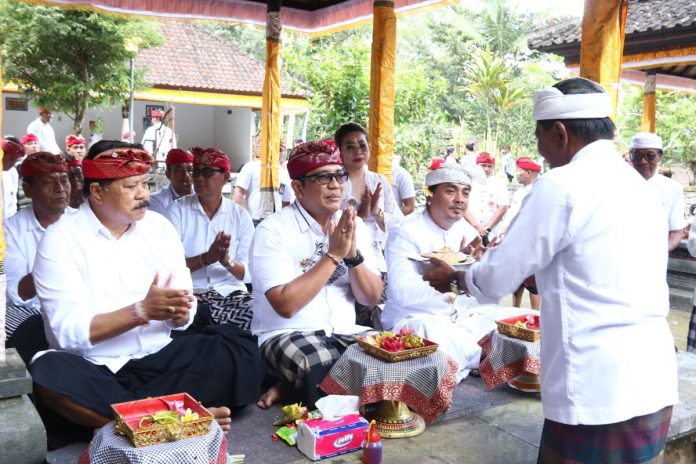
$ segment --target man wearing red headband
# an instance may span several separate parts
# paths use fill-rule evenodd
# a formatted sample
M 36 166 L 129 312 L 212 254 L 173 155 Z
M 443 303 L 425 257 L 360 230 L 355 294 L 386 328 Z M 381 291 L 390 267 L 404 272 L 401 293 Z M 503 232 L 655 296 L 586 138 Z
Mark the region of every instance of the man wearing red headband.
M 46 152 L 39 152 L 28 155 L 21 165 L 20 171 L 23 190 L 26 196 L 32 200 L 31 207 L 24 208 L 5 222 L 5 232 L 8 246 L 6 254 L 7 291 L 8 302 L 6 331 L 8 338 L 8 346 L 13 347 L 18 341 L 12 338 L 12 334 L 23 321 L 33 315 L 38 317 L 40 306 L 33 280 L 32 272 L 38 245 L 48 226 L 59 220 L 64 213 L 75 213 L 74 209 L 67 207 L 70 194 L 70 187 L 67 164 L 61 155 L 56 155 Z M 46 341 L 42 331 L 36 333 L 30 330 L 19 342 L 33 342 L 40 338 Z M 38 349 L 27 354 L 20 349 L 20 353 L 27 363 Z
M 181 242 L 171 223 L 161 216 L 147 211 L 149 200 L 148 179 L 153 157 L 139 146 L 116 141 L 102 141 L 92 146 L 83 162 L 85 202 L 75 214 L 65 216 L 46 231 L 40 243 L 33 271 L 34 281 L 39 298 L 50 351 L 38 353 L 29 366 L 37 394 L 43 403 L 72 423 L 93 428 L 102 426 L 113 419 L 110 404 L 185 391 L 209 407 L 224 428 L 230 428 L 230 407 L 242 406 L 254 400 L 254 396 L 237 389 L 248 388 L 241 379 L 261 361 L 257 353 L 241 346 L 234 331 L 218 325 L 205 334 L 171 338 L 170 331 L 186 329 L 195 314 L 195 300 Z
M 4 155 L 2 159 L 3 170 L 2 175 L 2 202 L 3 220 L 6 220 L 17 212 L 17 194 L 19 186 L 19 175 L 15 165 L 25 154 L 22 144 L 14 137 L 4 137 L 1 142 Z
M 518 214 L 523 200 L 531 190 L 533 184 L 537 179 L 541 171 L 541 165 L 527 157 L 521 157 L 515 163 L 517 167 L 516 177 L 521 186 L 514 193 L 509 207 L 502 222 L 502 230 L 498 237 L 502 239 L 508 228 L 510 223 Z M 526 288 L 529 292 L 531 309 L 540 309 L 540 299 L 536 285 L 536 281 L 534 276 L 530 276 L 523 282 L 513 294 L 513 300 L 512 305 L 515 307 L 521 307 L 522 297 Z
M 74 159 L 81 162 L 84 157 L 86 153 L 85 139 L 82 136 L 68 135 L 65 142 L 66 154 L 68 155 L 68 159 Z
M 258 225 L 251 247 L 250 264 L 255 304 L 251 331 L 257 336 L 262 356 L 270 370 L 279 380 L 261 396 L 257 405 L 265 409 L 295 389 L 306 403 L 313 406 L 321 394 L 317 386 L 349 344 L 354 342 L 354 334 L 367 329 L 356 325 L 355 301 L 367 306 L 377 305 L 383 288 L 368 230 L 351 206 L 340 212 L 347 175 L 343 169 L 339 149 L 333 141 L 304 142 L 295 147 L 288 161 L 288 169 L 296 199 L 291 205 L 270 216 Z
M 153 109 L 150 114 L 152 124 L 146 130 L 143 136 L 142 144 L 145 149 L 154 156 L 158 164 L 163 163 L 168 152 L 173 148 L 177 148 L 177 142 L 176 137 L 171 129 L 165 125 L 163 118 L 165 114 L 162 110 Z
M 252 220 L 246 210 L 223 196 L 222 192 L 230 177 L 230 161 L 226 154 L 214 148 L 202 149 L 197 147 L 193 150 L 193 180 L 196 193 L 177 200 L 166 210 L 166 216 L 174 225 L 182 240 L 186 257 L 186 263 L 191 272 L 195 294 L 199 302 L 206 305 L 213 322 L 217 324 L 228 323 L 240 328 L 240 337 L 250 337 L 249 329 L 253 311 L 253 300 L 244 283 L 250 281 L 248 267 L 248 253 L 254 231 Z
M 166 167 L 165 174 L 170 183 L 169 185 L 152 194 L 150 198 L 150 210 L 157 212 L 164 215 L 167 209 L 173 201 L 183 196 L 190 195 L 193 191 L 193 180 L 191 175 L 193 168 L 193 153 L 175 147 L 169 151 L 165 160 Z
M 39 110 L 39 116 L 27 126 L 27 133 L 35 135 L 38 139 L 40 148 L 41 151 L 45 151 L 56 154 L 61 154 L 61 150 L 56 141 L 54 131 L 50 123 L 52 119 L 52 113 L 49 109 L 41 107 Z
M 500 179 L 492 175 L 495 164 L 495 158 L 486 152 L 480 152 L 476 160 L 477 164 L 485 173 L 485 178 L 480 179 L 474 178 L 470 199 L 470 207 L 466 217 L 484 239 L 485 243 L 497 235 L 496 227 L 500 222 L 508 207 L 509 197 L 506 183 Z
M 20 140 L 21 144 L 23 145 L 25 150 L 25 154 L 28 155 L 40 151 L 40 146 L 38 138 L 35 134 L 28 133 L 23 136 Z

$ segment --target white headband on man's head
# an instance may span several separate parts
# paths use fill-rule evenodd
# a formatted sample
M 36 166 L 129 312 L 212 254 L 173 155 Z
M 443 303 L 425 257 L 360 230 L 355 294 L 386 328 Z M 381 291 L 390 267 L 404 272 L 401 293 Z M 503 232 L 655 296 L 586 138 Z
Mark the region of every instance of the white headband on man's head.
M 575 94 L 566 95 L 556 88 L 552 87 L 535 92 L 533 96 L 534 108 L 534 120 L 553 120 L 576 119 L 606 118 L 611 115 L 613 109 L 608 93 L 597 93 Z

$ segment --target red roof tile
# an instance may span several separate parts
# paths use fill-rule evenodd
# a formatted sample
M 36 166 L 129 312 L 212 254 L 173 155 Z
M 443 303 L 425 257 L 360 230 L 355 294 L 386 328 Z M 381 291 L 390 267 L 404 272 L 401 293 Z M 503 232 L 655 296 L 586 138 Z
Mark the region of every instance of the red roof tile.
M 265 65 L 223 39 L 216 36 L 204 26 L 186 22 L 161 22 L 160 31 L 164 38 L 164 43 L 160 46 L 142 50 L 136 59 L 136 69 L 146 70 L 145 80 L 155 87 L 174 88 L 184 90 L 194 90 L 251 95 L 261 95 L 265 71 Z M 282 96 L 305 96 L 301 90 L 293 88 L 288 81 L 281 82 Z

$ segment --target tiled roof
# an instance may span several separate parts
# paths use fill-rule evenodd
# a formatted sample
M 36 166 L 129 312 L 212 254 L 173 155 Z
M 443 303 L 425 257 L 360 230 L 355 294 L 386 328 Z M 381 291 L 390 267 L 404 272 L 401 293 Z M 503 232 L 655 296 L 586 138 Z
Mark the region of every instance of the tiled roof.
M 248 95 L 261 95 L 265 71 L 265 64 L 257 60 L 215 34 L 204 26 L 188 22 L 169 21 L 161 23 L 160 30 L 164 38 L 164 43 L 160 46 L 142 50 L 136 59 L 136 69 L 146 69 L 145 80 L 155 87 L 161 87 L 185 90 L 243 94 Z M 283 96 L 303 97 L 304 93 L 281 78 L 281 92 Z
M 627 42 L 629 35 L 670 30 L 696 26 L 696 0 L 635 0 L 629 2 L 626 30 Z M 568 19 L 536 30 L 529 34 L 528 39 L 530 48 L 542 50 L 549 47 L 580 42 L 581 32 L 581 18 Z

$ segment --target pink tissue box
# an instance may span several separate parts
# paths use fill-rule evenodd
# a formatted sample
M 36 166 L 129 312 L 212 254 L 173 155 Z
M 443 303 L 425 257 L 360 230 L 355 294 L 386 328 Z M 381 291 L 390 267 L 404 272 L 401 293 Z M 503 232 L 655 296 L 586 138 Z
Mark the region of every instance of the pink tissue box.
M 299 450 L 311 460 L 318 460 L 352 452 L 361 449 L 366 436 L 369 425 L 368 421 L 358 414 L 351 414 L 334 421 L 315 419 L 304 421 L 298 425 L 297 445 Z

